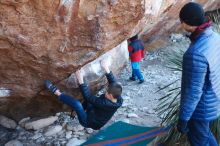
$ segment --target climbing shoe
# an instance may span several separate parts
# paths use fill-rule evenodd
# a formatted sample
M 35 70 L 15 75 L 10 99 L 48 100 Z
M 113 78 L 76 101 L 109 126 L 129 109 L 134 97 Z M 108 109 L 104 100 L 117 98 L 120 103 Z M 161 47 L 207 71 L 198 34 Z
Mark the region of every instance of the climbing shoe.
M 133 77 L 130 77 L 129 80 L 134 81 L 138 80 L 137 79 Z
M 51 92 L 54 93 L 55 93 L 55 92 L 58 88 L 54 85 L 53 85 L 51 81 L 47 80 L 46 81 L 45 79 L 44 84 L 46 88 L 47 89 Z
M 144 80 L 140 80 L 139 83 L 140 84 L 144 83 Z

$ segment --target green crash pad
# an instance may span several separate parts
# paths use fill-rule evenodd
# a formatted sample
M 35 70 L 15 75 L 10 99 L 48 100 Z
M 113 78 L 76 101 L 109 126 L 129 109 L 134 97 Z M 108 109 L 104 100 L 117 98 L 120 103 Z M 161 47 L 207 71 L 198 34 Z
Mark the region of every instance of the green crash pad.
M 123 146 L 127 145 L 134 146 L 145 146 L 151 142 L 156 136 L 164 134 L 168 131 L 168 128 L 154 127 L 146 127 L 138 126 L 119 121 L 104 129 L 99 131 L 98 133 L 90 138 L 84 143 L 83 142 L 82 146 Z

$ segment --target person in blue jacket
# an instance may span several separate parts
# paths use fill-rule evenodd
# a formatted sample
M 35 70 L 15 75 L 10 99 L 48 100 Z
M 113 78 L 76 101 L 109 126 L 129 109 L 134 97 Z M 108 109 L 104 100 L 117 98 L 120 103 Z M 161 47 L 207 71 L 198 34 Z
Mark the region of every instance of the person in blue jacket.
M 179 116 L 177 127 L 178 131 L 182 133 L 187 133 L 189 141 L 192 146 L 218 146 L 217 142 L 209 127 L 211 122 L 219 117 L 220 113 L 220 35 L 213 31 L 211 26 L 211 22 L 206 19 L 204 10 L 203 10 L 202 6 L 194 2 L 190 2 L 185 5 L 181 10 L 179 14 L 180 19 L 182 27 L 187 31 L 191 33 L 190 37 L 191 43 L 189 47 L 183 56 L 182 73 L 181 98 Z
M 72 97 L 63 93 L 54 85 L 48 80 L 45 81 L 45 87 L 50 91 L 57 96 L 59 100 L 73 108 L 78 116 L 79 122 L 81 125 L 87 128 L 91 128 L 95 130 L 97 130 L 104 126 L 111 118 L 117 110 L 122 105 L 123 101 L 122 96 L 121 98 L 122 91 L 122 87 L 120 83 L 116 81 L 116 80 L 112 72 L 110 71 L 108 66 L 106 62 L 102 62 L 102 66 L 103 68 L 106 72 L 106 76 L 109 83 L 107 90 L 107 92 L 99 97 L 94 96 L 90 94 L 89 88 L 87 84 L 85 82 L 84 84 L 83 76 L 80 70 L 76 71 L 76 76 L 78 80 L 81 91 L 85 101 L 84 101 L 82 105 L 81 102 L 74 97 Z

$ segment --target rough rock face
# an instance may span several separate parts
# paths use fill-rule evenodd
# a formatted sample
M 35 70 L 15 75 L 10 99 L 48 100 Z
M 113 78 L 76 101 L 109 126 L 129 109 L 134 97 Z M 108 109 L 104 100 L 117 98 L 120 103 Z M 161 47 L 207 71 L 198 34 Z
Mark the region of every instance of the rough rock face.
M 179 12 L 183 5 L 188 2 L 192 1 L 191 0 L 158 0 L 153 3 L 153 6 L 150 13 L 145 9 L 145 17 L 146 23 L 142 32 L 142 38 L 145 42 L 145 49 L 153 49 L 157 47 L 164 46 L 168 42 L 170 34 L 175 31 L 182 31 L 180 29 Z M 193 1 L 202 4 L 206 11 L 207 10 L 214 10 L 218 8 L 220 8 L 220 1 L 218 0 L 212 0 L 214 1 L 206 0 L 193 0 Z M 147 3 L 144 8 L 148 7 L 146 5 L 150 6 L 149 4 L 151 3 L 150 0 L 147 0 L 148 5 Z
M 123 66 L 127 60 L 127 56 L 125 44 L 119 45 L 116 49 L 120 48 L 121 52 L 116 51 L 108 52 L 110 50 L 122 42 L 126 39 L 140 31 L 145 32 L 143 37 L 147 42 L 151 42 L 159 35 L 164 34 L 165 31 L 174 29 L 177 23 L 178 11 L 187 0 L 127 0 L 64 0 L 1 0 L 0 3 L 0 106 L 0 112 L 17 120 L 27 116 L 42 116 L 62 110 L 67 109 L 53 97 L 43 90 L 43 80 L 50 79 L 63 89 L 71 94 L 78 96 L 79 92 L 74 88 L 76 84 L 73 73 L 79 68 L 83 66 L 86 73 L 86 78 L 91 84 L 94 90 L 100 87 L 103 83 L 97 85 L 100 81 L 102 73 L 96 70 L 99 66 L 95 59 L 107 52 L 111 56 L 112 68 L 114 72 L 119 71 Z M 199 0 L 207 9 L 219 7 L 219 0 Z M 87 65 L 94 60 L 90 65 Z

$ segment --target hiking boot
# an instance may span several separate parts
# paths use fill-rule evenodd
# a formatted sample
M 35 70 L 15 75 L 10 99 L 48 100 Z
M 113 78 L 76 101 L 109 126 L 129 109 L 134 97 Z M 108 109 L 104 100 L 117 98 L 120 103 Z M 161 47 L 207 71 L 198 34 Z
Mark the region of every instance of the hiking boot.
M 140 84 L 144 83 L 144 80 L 140 80 L 139 83 Z
M 129 80 L 134 81 L 138 80 L 137 79 L 133 77 L 130 77 Z
M 54 85 L 53 85 L 51 81 L 47 80 L 46 81 L 45 79 L 44 84 L 46 88 L 47 89 L 54 94 L 55 92 L 58 88 Z

